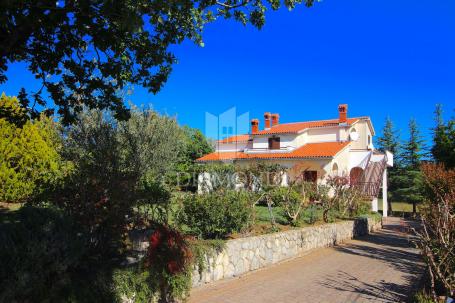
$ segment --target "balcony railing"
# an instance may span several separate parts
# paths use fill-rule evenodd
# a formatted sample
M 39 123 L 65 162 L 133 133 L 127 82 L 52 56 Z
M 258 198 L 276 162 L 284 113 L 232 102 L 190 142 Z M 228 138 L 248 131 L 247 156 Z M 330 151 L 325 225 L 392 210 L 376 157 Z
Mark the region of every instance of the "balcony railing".
M 290 152 L 296 149 L 292 146 L 287 146 L 285 147 L 280 147 L 280 149 L 259 148 L 247 148 L 243 151 L 246 153 L 277 153 L 284 152 L 282 153 Z

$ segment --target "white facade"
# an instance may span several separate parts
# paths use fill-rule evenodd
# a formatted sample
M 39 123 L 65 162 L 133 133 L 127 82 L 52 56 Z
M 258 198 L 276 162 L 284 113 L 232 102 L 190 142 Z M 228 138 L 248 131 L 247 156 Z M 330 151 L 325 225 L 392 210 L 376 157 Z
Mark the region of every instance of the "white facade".
M 380 154 L 374 149 L 373 140 L 375 133 L 373 126 L 369 117 L 347 118 L 347 105 L 339 105 L 339 119 L 284 124 L 280 124 L 276 121 L 270 128 L 263 130 L 254 129 L 254 125 L 248 141 L 224 143 L 219 142 L 215 153 L 232 152 L 242 153 L 242 157 L 230 160 L 223 157 L 223 161 L 232 161 L 239 165 L 247 165 L 254 161 L 265 161 L 279 164 L 284 167 L 291 169 L 297 165 L 316 174 L 318 183 L 324 183 L 327 177 L 332 175 L 349 176 L 353 183 L 356 176 L 365 175 L 370 178 L 361 181 L 367 186 L 372 186 L 368 182 L 380 182 L 371 179 L 375 172 L 368 172 L 374 169 L 380 171 L 383 176 L 380 181 L 384 192 L 384 203 L 387 204 L 387 177 L 386 166 L 393 166 L 393 157 L 392 153 Z M 325 143 L 340 143 L 339 151 L 331 149 L 331 153 L 327 153 Z M 377 210 L 377 194 L 375 189 L 372 204 L 373 210 Z M 387 216 L 387 207 L 384 206 L 384 215 Z M 311 146 L 310 152 L 304 149 Z M 218 158 L 214 158 L 207 161 L 214 161 Z M 317 149 L 321 148 L 321 155 Z M 299 151 L 303 151 L 300 158 Z M 267 112 L 265 116 L 271 115 Z M 272 122 L 263 123 L 267 125 Z M 201 161 L 205 161 L 203 156 Z

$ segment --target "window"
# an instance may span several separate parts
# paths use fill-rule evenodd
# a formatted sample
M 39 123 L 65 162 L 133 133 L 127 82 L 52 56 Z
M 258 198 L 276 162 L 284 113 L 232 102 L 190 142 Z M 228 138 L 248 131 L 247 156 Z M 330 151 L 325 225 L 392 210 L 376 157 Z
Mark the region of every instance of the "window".
M 337 163 L 334 163 L 332 169 L 332 175 L 337 176 L 338 176 L 338 167 Z
M 371 137 L 372 136 L 368 135 L 368 145 L 371 145 Z
M 349 137 L 351 138 L 348 138 L 352 141 L 357 141 L 359 139 L 359 135 L 356 130 L 357 129 L 353 128 L 350 133 Z
M 222 129 L 222 137 L 221 135 L 222 139 L 224 139 L 230 137 L 233 135 L 233 127 L 231 126 L 223 126 Z
M 278 137 L 272 137 L 268 139 L 268 145 L 269 149 L 274 149 L 272 150 L 280 149 L 280 138 Z
M 305 171 L 304 174 L 304 180 L 305 182 L 309 182 L 316 183 L 317 181 L 317 171 Z
M 354 185 L 355 185 L 359 182 L 360 182 L 363 175 L 363 169 L 359 167 L 355 167 L 351 169 L 350 174 L 350 182 L 351 186 Z

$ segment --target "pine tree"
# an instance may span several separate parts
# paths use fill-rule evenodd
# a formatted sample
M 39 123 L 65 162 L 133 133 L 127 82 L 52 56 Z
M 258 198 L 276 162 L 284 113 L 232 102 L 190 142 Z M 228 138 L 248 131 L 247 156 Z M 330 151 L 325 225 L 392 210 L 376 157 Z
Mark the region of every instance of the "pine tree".
M 412 117 L 409 123 L 409 140 L 404 144 L 403 149 L 402 155 L 401 157 L 404 165 L 409 169 L 418 169 L 422 157 L 423 143 L 424 141 L 420 133 L 416 120 Z
M 409 123 L 409 139 L 403 146 L 403 150 L 401 155 L 402 163 L 402 167 L 398 168 L 394 180 L 395 189 L 394 194 L 395 199 L 413 204 L 413 214 L 416 215 L 417 206 L 423 199 L 423 193 L 422 189 L 423 185 L 423 179 L 419 168 L 422 157 L 423 144 L 423 140 L 416 121 L 413 117 Z
M 378 145 L 378 149 L 384 152 L 387 150 L 396 156 L 399 155 L 401 146 L 399 141 L 399 137 L 397 132 L 394 127 L 392 120 L 388 116 L 382 131 L 382 137 L 379 137 L 377 141 Z
M 435 119 L 436 125 L 433 131 L 433 146 L 431 150 L 432 155 L 435 161 L 439 163 L 443 163 L 446 167 L 451 168 L 455 168 L 455 120 L 451 119 L 446 125 L 444 122 L 442 116 L 442 106 L 438 104 L 435 111 Z
M 397 189 L 397 181 L 398 175 L 397 173 L 400 166 L 399 156 L 401 148 L 399 137 L 391 119 L 388 116 L 382 131 L 382 136 L 378 138 L 377 143 L 379 150 L 385 152 L 386 150 L 394 154 L 394 159 L 395 167 L 388 169 L 388 184 L 389 182 L 388 190 L 388 208 L 391 212 L 393 211 L 392 207 L 391 200 L 395 198 L 394 194 Z

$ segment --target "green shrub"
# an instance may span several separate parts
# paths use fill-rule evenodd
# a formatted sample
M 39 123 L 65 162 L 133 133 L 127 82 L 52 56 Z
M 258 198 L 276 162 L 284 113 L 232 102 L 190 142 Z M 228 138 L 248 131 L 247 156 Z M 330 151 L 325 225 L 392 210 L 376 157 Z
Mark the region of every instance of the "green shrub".
M 66 296 L 68 288 L 72 287 L 73 273 L 81 264 L 86 251 L 86 243 L 80 229 L 75 226 L 69 218 L 65 216 L 57 209 L 26 206 L 15 212 L 6 215 L 2 215 L 0 225 L 0 257 L 2 264 L 0 268 L 0 302 L 52 302 L 61 301 L 62 296 Z
M 149 271 L 143 269 L 141 265 L 137 266 L 131 266 L 126 268 L 118 269 L 113 272 L 113 286 L 115 297 L 117 302 L 123 302 L 123 298 L 127 298 L 135 302 L 150 302 L 152 297 L 156 297 L 156 290 L 152 286 L 150 282 L 150 275 Z
M 305 223 L 313 225 L 314 224 L 320 219 L 322 211 L 316 206 L 317 205 L 312 204 L 304 210 L 302 214 L 302 218 L 301 218 Z
M 183 201 L 182 209 L 178 215 L 177 222 L 184 225 L 189 229 L 190 233 L 202 238 L 211 239 L 218 239 L 226 237 L 229 233 L 238 232 L 247 227 L 252 219 L 253 209 L 253 201 L 252 194 L 242 191 L 227 191 L 225 192 L 213 192 L 201 195 L 197 195 L 193 194 L 187 195 Z
M 56 130 L 55 123 L 49 118 L 43 117 L 39 120 L 32 122 L 23 115 L 24 123 L 20 128 L 13 122 L 0 117 L 0 202 L 21 203 L 27 202 L 36 193 L 41 193 L 43 185 L 58 179 L 62 172 L 62 162 L 58 152 L 60 144 Z M 18 99 L 7 97 L 3 94 L 0 98 L 0 112 L 5 111 L 20 111 Z
M 269 194 L 271 198 L 275 205 L 280 206 L 283 212 L 283 216 L 285 216 L 290 224 L 297 225 L 300 215 L 305 202 L 303 198 L 299 192 L 296 188 L 291 186 L 292 187 L 277 187 L 272 190 Z

